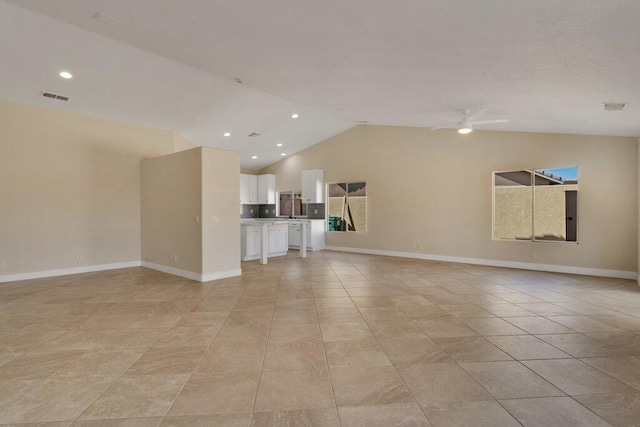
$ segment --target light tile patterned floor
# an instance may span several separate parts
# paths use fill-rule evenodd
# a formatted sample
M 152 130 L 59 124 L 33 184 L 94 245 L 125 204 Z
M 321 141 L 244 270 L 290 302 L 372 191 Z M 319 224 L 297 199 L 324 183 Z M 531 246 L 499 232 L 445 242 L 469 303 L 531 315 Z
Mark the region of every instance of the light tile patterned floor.
M 286 258 L 271 259 L 267 266 L 243 262 L 243 276 L 202 284 L 147 269 L 135 268 L 3 284 L 0 288 L 0 423 L 50 423 L 55 426 L 250 426 L 314 425 L 321 426 L 561 426 L 640 425 L 640 287 L 633 281 L 565 275 L 323 251 L 301 260 L 293 250 Z

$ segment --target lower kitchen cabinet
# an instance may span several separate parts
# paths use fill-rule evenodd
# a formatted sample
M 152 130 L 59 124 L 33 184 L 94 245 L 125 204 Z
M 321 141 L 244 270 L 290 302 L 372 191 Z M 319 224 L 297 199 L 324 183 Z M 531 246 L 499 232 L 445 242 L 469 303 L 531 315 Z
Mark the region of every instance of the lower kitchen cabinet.
M 307 249 L 313 251 L 323 250 L 325 247 L 325 220 L 312 220 L 307 222 L 306 227 L 306 231 Z M 288 236 L 289 234 L 288 243 L 289 247 L 298 249 L 300 246 L 300 224 L 289 224 Z
M 242 260 L 257 259 L 260 257 L 260 243 L 261 227 L 242 227 L 242 239 L 241 243 L 242 253 Z
M 241 225 L 241 257 L 242 261 L 256 260 L 260 258 L 262 225 Z M 282 256 L 286 255 L 288 248 L 288 228 L 287 224 L 267 225 L 268 251 L 267 257 Z
M 270 254 L 280 254 L 284 255 L 288 250 L 288 225 L 277 225 L 275 226 L 270 226 L 268 236 L 269 234 L 269 256 L 278 256 Z

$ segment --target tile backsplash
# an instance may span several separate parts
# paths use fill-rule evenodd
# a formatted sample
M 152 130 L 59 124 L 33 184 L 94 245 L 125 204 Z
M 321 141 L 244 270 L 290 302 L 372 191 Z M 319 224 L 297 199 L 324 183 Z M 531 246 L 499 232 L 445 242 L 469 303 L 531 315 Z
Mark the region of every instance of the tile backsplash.
M 262 218 L 277 218 L 276 205 L 274 204 L 263 204 L 259 205 L 255 204 L 243 204 L 240 216 L 241 219 Z M 325 203 L 310 204 L 307 204 L 307 219 L 325 219 Z
M 323 203 L 310 203 L 308 204 L 307 205 L 307 218 L 310 219 L 325 219 L 325 204 Z
M 274 204 L 262 204 L 260 205 L 259 206 L 259 218 L 275 218 L 276 216 L 276 205 Z
M 240 217 L 244 219 L 255 218 L 259 218 L 259 205 L 246 204 L 242 204 L 242 212 L 240 216 Z

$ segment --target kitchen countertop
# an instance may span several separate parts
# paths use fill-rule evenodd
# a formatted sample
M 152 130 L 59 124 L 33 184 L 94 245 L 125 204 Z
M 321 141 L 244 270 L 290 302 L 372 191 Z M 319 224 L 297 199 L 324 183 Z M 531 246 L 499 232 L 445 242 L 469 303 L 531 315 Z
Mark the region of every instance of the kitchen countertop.
M 285 225 L 289 223 L 288 221 L 277 221 L 261 219 L 241 219 L 241 225 L 256 225 L 256 226 L 265 224 L 274 225 Z
M 314 221 L 326 221 L 323 219 L 318 219 L 296 218 L 241 218 L 241 224 L 247 224 L 253 223 L 257 224 L 266 223 L 293 223 L 291 224 L 300 223 L 308 223 Z

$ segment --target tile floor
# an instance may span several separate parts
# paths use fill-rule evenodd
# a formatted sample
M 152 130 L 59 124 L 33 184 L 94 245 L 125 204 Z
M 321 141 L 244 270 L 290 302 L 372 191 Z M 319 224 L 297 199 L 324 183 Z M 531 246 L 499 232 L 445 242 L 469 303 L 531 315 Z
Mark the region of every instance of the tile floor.
M 3 284 L 0 288 L 0 424 L 41 423 L 54 426 L 394 426 L 561 426 L 640 425 L 640 287 L 633 281 L 545 273 L 323 251 L 301 260 L 295 251 L 264 266 L 255 262 L 243 263 L 243 276 L 202 284 L 147 269 L 136 268 Z

